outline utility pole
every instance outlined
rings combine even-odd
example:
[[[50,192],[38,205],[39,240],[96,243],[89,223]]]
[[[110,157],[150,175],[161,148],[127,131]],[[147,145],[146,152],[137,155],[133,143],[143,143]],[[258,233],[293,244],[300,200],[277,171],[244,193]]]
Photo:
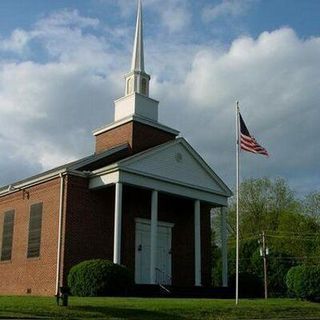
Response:
[[[263,259],[264,275],[264,295],[266,300],[268,297],[268,290],[267,271],[267,257],[269,253],[269,250],[266,245],[265,234],[264,230],[261,235],[262,236],[262,240],[261,242],[259,241],[260,244],[262,244],[262,247],[260,247],[260,257],[261,255]]]

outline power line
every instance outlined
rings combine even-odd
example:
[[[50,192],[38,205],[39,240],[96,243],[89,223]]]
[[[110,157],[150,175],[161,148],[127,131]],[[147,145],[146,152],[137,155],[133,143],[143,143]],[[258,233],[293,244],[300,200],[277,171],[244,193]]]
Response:
[[[315,239],[310,237],[306,237],[300,236],[302,237],[296,236],[291,236],[275,235],[268,235],[268,237],[273,238],[278,238],[293,239],[291,240],[297,239],[301,241],[301,240],[304,241],[314,241]],[[320,236],[319,239],[320,241]]]

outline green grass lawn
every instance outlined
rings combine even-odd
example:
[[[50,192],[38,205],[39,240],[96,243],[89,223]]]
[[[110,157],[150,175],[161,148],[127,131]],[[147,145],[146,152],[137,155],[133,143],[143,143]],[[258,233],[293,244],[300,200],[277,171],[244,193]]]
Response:
[[[148,319],[152,320],[161,319],[262,319],[320,319],[320,304],[306,302],[287,299],[251,300],[240,300],[240,304],[236,307],[233,300],[188,299],[154,299],[132,298],[83,298],[71,297],[69,303],[69,307],[60,307],[56,306],[54,298],[40,297],[0,297],[0,318],[25,318],[72,319],[135,319],[139,320]]]

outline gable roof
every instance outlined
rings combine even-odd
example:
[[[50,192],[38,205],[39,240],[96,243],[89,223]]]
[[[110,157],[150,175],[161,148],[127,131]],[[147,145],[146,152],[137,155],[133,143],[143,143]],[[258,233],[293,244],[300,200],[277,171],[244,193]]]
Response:
[[[113,164],[97,170],[93,171],[90,177],[90,188],[98,188],[108,184],[119,182],[150,188],[179,195],[179,191],[180,193],[192,198],[197,195],[202,197],[202,199],[216,199],[216,196],[226,198],[231,196],[232,192],[220,178],[208,165],[202,158],[190,145],[184,138],[178,138],[177,139],[160,145],[123,159]]]
[[[215,199],[216,204],[224,205],[232,193],[227,186],[185,139],[181,138],[177,139],[146,150],[134,155],[130,156],[130,147],[126,144],[115,147],[99,154],[95,154],[64,165],[17,182],[11,185],[0,188],[0,196],[17,191],[30,186],[47,181],[61,174],[66,173],[77,175],[90,178],[90,188],[106,185],[104,181],[101,177],[109,175],[114,172],[121,172],[121,177],[118,175],[116,179],[123,179],[122,182],[149,188],[158,188],[158,190],[184,196],[191,197],[197,196],[201,199],[208,201]]]
[[[62,173],[67,172],[71,172],[81,174],[81,173],[86,174],[86,171],[90,171],[109,164],[121,158],[128,156],[130,149],[128,144],[123,144],[107,150],[99,154],[94,154],[71,162],[54,168],[41,173],[13,183],[0,188],[0,195],[9,191],[13,191],[20,188],[25,187],[36,182],[45,180],[47,178],[53,177]]]
[[[160,145],[119,161],[118,164],[119,168],[125,169],[129,169],[164,178],[216,191],[216,192],[227,196],[231,196],[232,192],[222,180],[203,159],[192,147],[185,139],[181,137],[167,143]]]

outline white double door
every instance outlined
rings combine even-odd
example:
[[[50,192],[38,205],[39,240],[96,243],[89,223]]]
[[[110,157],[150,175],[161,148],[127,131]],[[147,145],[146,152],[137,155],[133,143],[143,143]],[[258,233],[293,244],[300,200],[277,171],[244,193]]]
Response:
[[[150,257],[151,249],[150,245],[151,241],[150,226],[150,220],[140,220],[136,222],[135,264],[135,281],[139,284],[150,284]],[[163,223],[159,222],[157,230],[157,251],[156,258],[157,256],[156,265],[156,283],[170,285],[172,272],[171,250],[172,226],[170,223]]]

